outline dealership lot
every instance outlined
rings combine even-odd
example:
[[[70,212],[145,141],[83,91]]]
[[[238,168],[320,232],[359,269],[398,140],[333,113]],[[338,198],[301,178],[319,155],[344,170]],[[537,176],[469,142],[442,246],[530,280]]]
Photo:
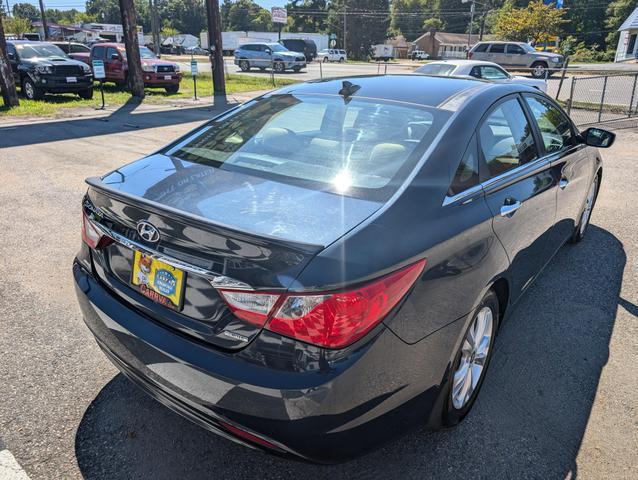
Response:
[[[186,107],[168,110],[157,107],[125,108],[105,116],[45,122],[0,123],[0,166],[4,175],[0,196],[0,270],[5,274],[0,286],[0,400],[0,442],[32,478],[212,478],[240,477],[285,478],[301,476],[310,478],[467,477],[506,478],[630,478],[638,462],[636,424],[636,383],[638,295],[638,242],[636,238],[638,186],[626,180],[633,177],[638,129],[620,129],[615,147],[602,152],[606,163],[602,187],[588,236],[578,247],[565,246],[519,305],[512,319],[503,326],[491,370],[475,409],[459,428],[433,434],[418,430],[361,459],[338,466],[316,466],[283,460],[241,447],[201,430],[141,393],[113,368],[96,346],[81,319],[73,291],[70,265],[80,240],[80,201],[85,188],[83,178],[110,170],[150,152],[212,116],[211,108]]]

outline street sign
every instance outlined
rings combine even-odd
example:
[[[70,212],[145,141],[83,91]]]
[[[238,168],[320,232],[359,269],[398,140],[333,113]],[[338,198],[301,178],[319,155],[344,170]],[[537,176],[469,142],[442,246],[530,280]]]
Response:
[[[103,79],[106,77],[105,73],[104,62],[101,60],[93,60],[92,62],[92,66],[94,77],[94,78],[98,80]]]
[[[329,35],[329,39],[331,40],[335,40],[337,39],[337,35],[334,33],[330,33]]]
[[[272,7],[271,9],[272,21],[273,23],[277,23],[286,24],[287,22],[287,9],[283,7]]]
[[[198,64],[197,60],[191,60],[190,66],[191,72],[192,75],[194,76],[198,75]]]

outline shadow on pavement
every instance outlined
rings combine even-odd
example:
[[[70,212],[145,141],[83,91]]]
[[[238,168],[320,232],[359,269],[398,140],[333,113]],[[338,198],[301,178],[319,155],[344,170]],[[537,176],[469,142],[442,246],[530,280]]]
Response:
[[[165,104],[163,110],[155,110],[136,112],[141,103],[131,98],[108,116],[79,118],[70,120],[56,119],[49,122],[43,122],[13,126],[0,127],[0,148],[21,146],[112,134],[133,129],[146,129],[205,120],[236,105],[223,96],[215,97],[214,105],[204,103],[200,106],[180,108],[168,111]]]
[[[621,242],[609,232],[592,225],[583,243],[562,248],[501,329],[492,364],[475,408],[462,424],[453,429],[430,433],[421,428],[363,457],[342,465],[318,466],[282,459],[248,449],[216,436],[190,423],[148,397],[119,374],[106,385],[87,409],[76,433],[76,458],[83,476],[88,479],[109,478],[363,478],[578,478],[576,459],[598,387],[601,372],[608,359],[608,348],[619,302],[619,295],[626,256]],[[636,312],[636,306],[630,304],[627,308]]]

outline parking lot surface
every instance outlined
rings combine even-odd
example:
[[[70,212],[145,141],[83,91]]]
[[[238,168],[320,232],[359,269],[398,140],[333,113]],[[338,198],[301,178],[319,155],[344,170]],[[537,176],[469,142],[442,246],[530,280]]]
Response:
[[[490,370],[474,410],[458,428],[434,433],[418,429],[366,456],[343,465],[317,466],[286,460],[249,450],[202,430],[145,395],[119,374],[97,347],[83,323],[73,292],[71,263],[80,241],[80,204],[87,176],[99,175],[150,152],[211,117],[212,109],[184,108],[173,110],[141,107],[118,110],[107,117],[19,124],[0,123],[0,273],[0,451],[9,451],[31,479],[200,478],[573,478],[634,479],[638,463],[638,398],[635,394],[638,383],[638,261],[638,184],[635,179],[638,129],[619,130],[616,145],[603,153],[605,166],[601,191],[586,240],[576,246],[565,246],[525,296],[501,331]]]

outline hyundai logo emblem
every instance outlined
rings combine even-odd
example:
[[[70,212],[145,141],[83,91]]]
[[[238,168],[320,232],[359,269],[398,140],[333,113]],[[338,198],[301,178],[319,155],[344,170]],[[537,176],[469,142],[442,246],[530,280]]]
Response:
[[[146,221],[139,221],[136,228],[139,235],[142,239],[148,242],[154,243],[159,241],[160,237],[159,230],[150,223]]]

